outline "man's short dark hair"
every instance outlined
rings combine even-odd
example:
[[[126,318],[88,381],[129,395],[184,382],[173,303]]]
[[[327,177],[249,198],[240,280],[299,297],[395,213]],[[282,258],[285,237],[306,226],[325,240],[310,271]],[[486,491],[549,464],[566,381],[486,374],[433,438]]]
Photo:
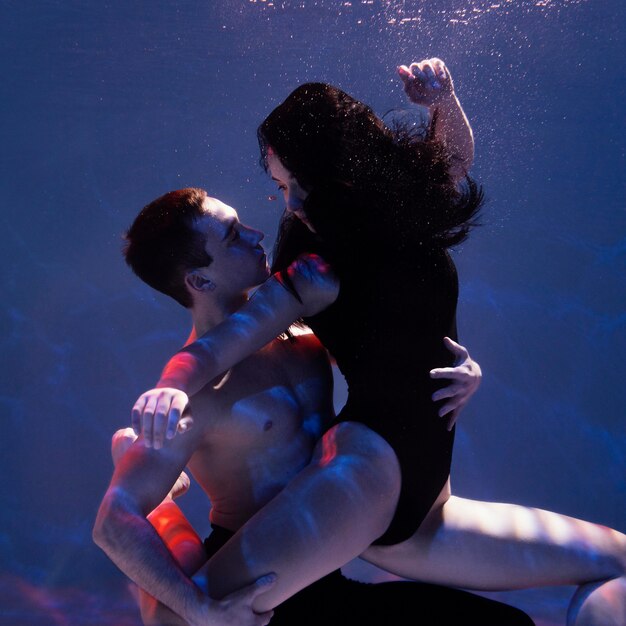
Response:
[[[208,266],[213,260],[205,251],[206,237],[196,231],[194,225],[205,213],[203,205],[207,192],[197,188],[187,188],[166,193],[143,208],[125,235],[126,242],[123,252],[127,263],[136,275],[153,288],[173,298],[185,307],[190,308],[193,304],[192,298],[185,285],[185,273],[196,268]]]

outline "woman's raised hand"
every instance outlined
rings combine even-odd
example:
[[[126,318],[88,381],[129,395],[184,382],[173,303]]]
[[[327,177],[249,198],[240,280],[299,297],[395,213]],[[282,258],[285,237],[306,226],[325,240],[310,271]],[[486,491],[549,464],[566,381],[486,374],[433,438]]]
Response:
[[[445,336],[444,341],[446,346],[456,357],[454,367],[438,368],[431,370],[430,375],[432,379],[450,379],[451,383],[447,386],[436,391],[432,397],[433,401],[449,399],[439,410],[439,417],[448,416],[448,430],[452,429],[460,412],[478,388],[481,382],[482,374],[479,364],[471,358],[466,348]]]
[[[165,438],[172,439],[177,431],[184,432],[192,426],[193,420],[190,415],[183,415],[189,405],[188,395],[183,391],[173,388],[166,387],[152,389],[142,394],[133,407],[131,415],[132,427],[137,435],[143,434],[145,446],[160,449],[163,445]]]
[[[408,66],[404,65],[398,66],[398,72],[404,84],[404,90],[410,100],[417,104],[428,106],[435,104],[443,98],[448,97],[454,93],[452,78],[448,69],[443,61],[437,58],[432,58],[418,62],[413,62]]]

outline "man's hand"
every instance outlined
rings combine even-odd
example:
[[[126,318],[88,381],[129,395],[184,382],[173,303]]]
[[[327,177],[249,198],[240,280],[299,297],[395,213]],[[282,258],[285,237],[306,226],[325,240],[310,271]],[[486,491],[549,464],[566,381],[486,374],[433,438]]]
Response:
[[[185,616],[191,626],[264,626],[268,624],[273,615],[273,611],[258,614],[253,611],[252,606],[254,599],[258,596],[268,591],[276,582],[277,578],[275,574],[269,574],[257,579],[254,583],[232,593],[219,601],[207,599],[192,616]]]
[[[436,57],[418,62],[413,62],[408,66],[404,65],[398,66],[398,72],[404,84],[404,90],[410,100],[418,105],[430,106],[453,95],[454,89],[451,75],[444,62]]]
[[[141,395],[133,407],[131,415],[131,423],[136,434],[143,433],[145,446],[160,449],[163,445],[165,437],[172,439],[177,431],[184,432],[192,426],[194,420],[188,415],[182,416],[189,405],[189,399],[186,393],[174,388],[165,387],[150,390]]]
[[[456,357],[454,367],[432,369],[430,373],[431,378],[438,379],[451,379],[451,384],[435,392],[432,397],[433,401],[449,398],[448,402],[440,408],[439,413],[440,418],[449,414],[447,429],[451,430],[457,419],[460,412],[478,388],[481,382],[482,374],[479,364],[471,359],[466,348],[445,336],[444,341],[446,346]]]

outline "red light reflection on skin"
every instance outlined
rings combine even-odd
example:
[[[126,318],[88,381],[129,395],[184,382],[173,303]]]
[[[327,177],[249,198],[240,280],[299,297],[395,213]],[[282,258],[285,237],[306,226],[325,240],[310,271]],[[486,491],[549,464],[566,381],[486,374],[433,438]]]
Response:
[[[185,570],[191,570],[204,564],[206,557],[202,541],[178,506],[171,499],[167,499],[150,514],[148,519],[178,563]]]
[[[335,459],[338,453],[337,449],[336,434],[336,430],[333,429],[325,434],[322,439],[322,457],[319,464],[323,467]]]

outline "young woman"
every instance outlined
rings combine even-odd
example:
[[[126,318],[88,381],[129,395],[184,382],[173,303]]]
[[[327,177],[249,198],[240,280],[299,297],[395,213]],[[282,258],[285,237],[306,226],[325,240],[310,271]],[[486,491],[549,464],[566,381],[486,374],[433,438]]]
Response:
[[[134,424],[162,431],[167,422],[170,438],[190,395],[302,317],[333,355],[349,386],[348,402],[318,444],[312,462],[274,499],[259,512],[211,559],[208,567],[209,593],[217,598],[270,570],[279,574],[276,586],[256,599],[255,610],[269,610],[304,586],[358,556],[400,576],[468,588],[497,590],[543,585],[580,585],[567,615],[569,624],[626,624],[626,537],[617,531],[553,513],[514,505],[475,502],[451,496],[449,474],[454,433],[440,417],[430,398],[437,390],[428,372],[450,359],[440,339],[445,335],[456,339],[457,276],[447,248],[465,239],[481,203],[481,191],[469,177],[460,189],[454,173],[459,166],[436,137],[436,123],[424,137],[401,128],[390,129],[366,106],[340,90],[325,84],[306,84],[298,88],[261,124],[259,135],[263,161],[285,195],[288,211],[280,226],[273,275],[238,313],[174,356],[165,369],[157,389],[142,395],[134,409]]]

